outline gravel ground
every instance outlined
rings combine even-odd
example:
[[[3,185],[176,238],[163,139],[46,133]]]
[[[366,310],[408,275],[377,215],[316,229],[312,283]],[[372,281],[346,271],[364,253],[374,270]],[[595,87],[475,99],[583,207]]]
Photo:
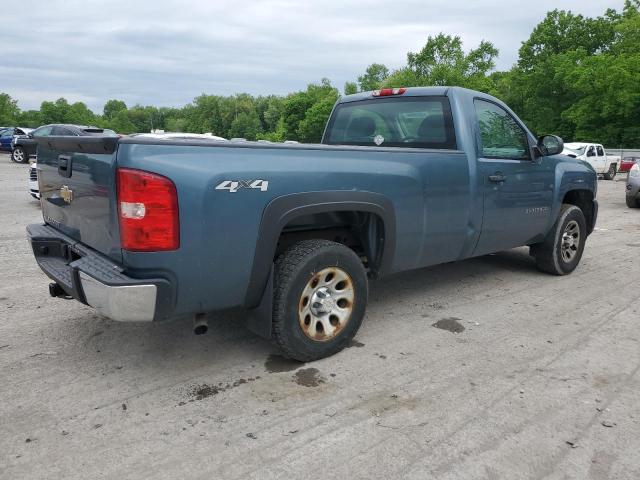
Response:
[[[640,211],[625,208],[624,182],[599,181],[599,226],[590,238],[580,267],[569,277],[554,277],[537,272],[525,248],[391,277],[371,285],[371,301],[365,322],[352,347],[333,357],[307,365],[289,363],[276,355],[274,347],[243,329],[240,314],[213,317],[209,335],[196,337],[187,323],[140,325],[116,323],[96,316],[92,310],[76,302],[49,298],[46,277],[39,271],[25,241],[24,225],[41,221],[39,204],[26,193],[27,166],[10,163],[7,155],[0,155],[1,206],[0,259],[5,273],[0,292],[0,479],[174,478],[239,479],[304,478],[345,479],[397,478],[424,479],[640,479],[640,351],[638,325],[640,270]]]

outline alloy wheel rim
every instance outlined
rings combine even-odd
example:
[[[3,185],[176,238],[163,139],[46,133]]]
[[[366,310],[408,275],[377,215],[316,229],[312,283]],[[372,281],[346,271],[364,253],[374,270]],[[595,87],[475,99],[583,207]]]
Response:
[[[14,153],[14,158],[19,161],[21,161],[24,159],[23,154],[21,150],[15,150]]]
[[[352,279],[345,271],[338,267],[327,267],[312,275],[302,292],[300,296],[298,313],[300,326],[305,335],[312,340],[321,342],[333,339],[346,327],[352,315],[355,298],[355,293]]]
[[[562,235],[561,252],[562,257],[565,262],[571,262],[577,254],[580,244],[580,231],[578,223],[574,220],[572,220],[566,225]]]

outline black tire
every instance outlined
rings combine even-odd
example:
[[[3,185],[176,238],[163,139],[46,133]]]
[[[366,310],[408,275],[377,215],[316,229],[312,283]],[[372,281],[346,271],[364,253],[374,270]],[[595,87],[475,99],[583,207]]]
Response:
[[[16,163],[27,163],[28,161],[28,156],[25,151],[23,147],[17,146],[13,149],[11,156],[11,160]]]
[[[640,200],[634,197],[627,196],[626,199],[626,205],[630,208],[640,208]]]
[[[532,253],[535,258],[538,269],[544,272],[556,275],[567,275],[574,271],[578,265],[583,254],[587,233],[585,217],[581,209],[576,206],[568,204],[563,204],[557,219],[552,228],[543,242],[532,246]],[[563,235],[571,222],[577,223],[577,231],[579,232],[578,243],[573,251],[572,256],[569,261],[563,254]]]
[[[303,362],[313,361],[330,356],[342,350],[355,335],[363,321],[368,295],[368,288],[366,272],[360,258],[346,246],[326,240],[309,240],[296,243],[278,257],[275,263],[274,284],[273,321],[272,338],[285,356]],[[303,320],[299,310],[306,304],[303,294],[307,292],[319,272],[336,266],[341,273],[346,273],[351,281],[354,295],[350,308],[351,312],[343,327],[336,328],[337,332],[332,338],[324,340],[313,340],[303,329],[303,322],[308,325],[306,315]],[[314,323],[322,323],[314,318]]]
[[[615,164],[611,164],[608,171],[604,175],[604,179],[609,180],[613,180],[615,177],[617,173],[617,169]]]

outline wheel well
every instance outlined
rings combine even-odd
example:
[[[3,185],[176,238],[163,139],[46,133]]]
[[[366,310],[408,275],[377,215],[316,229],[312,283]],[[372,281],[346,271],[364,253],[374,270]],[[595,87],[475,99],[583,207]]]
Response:
[[[383,219],[374,213],[359,211],[331,211],[300,216],[293,219],[283,227],[278,240],[274,259],[292,245],[302,240],[315,239],[323,239],[340,243],[352,249],[362,260],[365,267],[370,275],[376,276],[381,266],[385,239],[385,231]]]
[[[592,192],[588,190],[572,190],[566,193],[562,203],[574,205],[581,209],[585,217],[587,228],[587,234],[590,234],[593,230],[594,226],[594,209],[593,204],[594,196]]]

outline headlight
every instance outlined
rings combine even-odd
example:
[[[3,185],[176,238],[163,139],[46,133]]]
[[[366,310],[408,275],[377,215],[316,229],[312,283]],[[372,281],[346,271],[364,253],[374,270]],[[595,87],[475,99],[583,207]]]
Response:
[[[629,171],[629,176],[632,177],[640,176],[640,164],[639,166],[637,162],[636,164],[633,165]]]

